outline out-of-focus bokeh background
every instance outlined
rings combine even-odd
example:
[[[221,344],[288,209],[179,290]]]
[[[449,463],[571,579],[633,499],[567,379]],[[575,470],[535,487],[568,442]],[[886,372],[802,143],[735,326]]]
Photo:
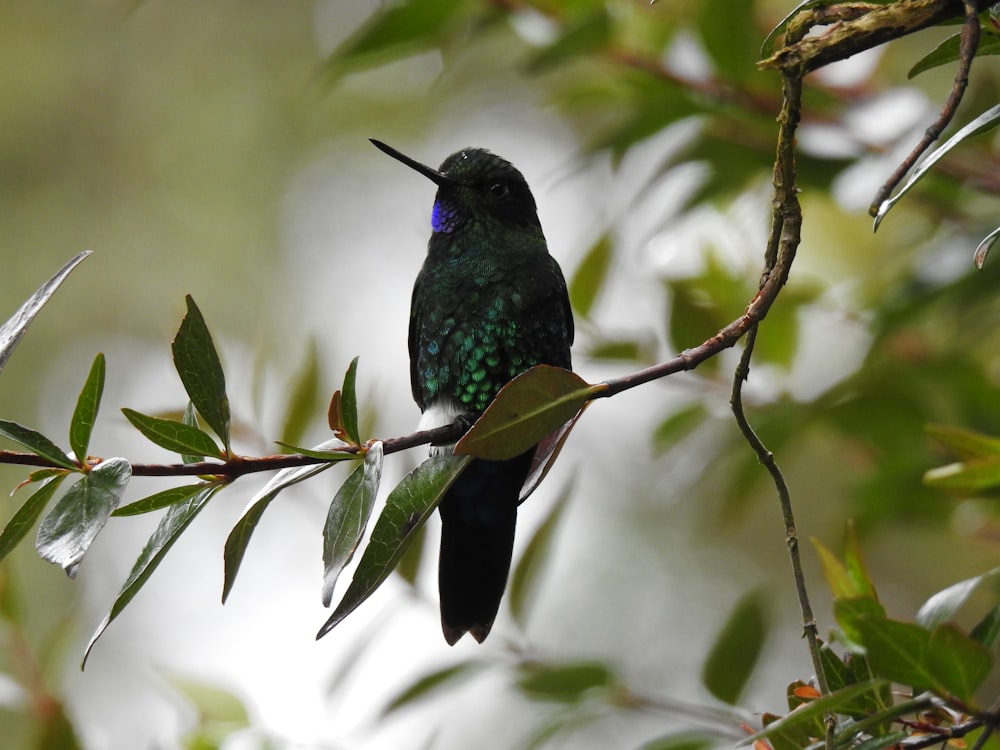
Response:
[[[418,421],[409,391],[406,334],[411,284],[422,262],[434,187],[368,145],[374,136],[433,166],[462,146],[485,146],[516,163],[532,185],[551,250],[570,279],[577,313],[576,371],[590,382],[625,374],[696,344],[740,313],[756,286],[766,234],[779,77],[754,68],[764,34],[796,4],[779,0],[734,3],[587,1],[568,3],[412,2],[412,14],[385,32],[413,42],[367,53],[356,44],[379,5],[358,0],[259,2],[9,2],[0,6],[0,314],[4,318],[73,254],[93,250],[36,320],[0,378],[0,415],[61,439],[94,353],[108,356],[108,384],[91,451],[150,463],[175,460],[136,435],[117,408],[169,413],[186,403],[168,349],[189,293],[196,299],[223,354],[239,452],[265,455],[284,434],[310,445],[326,439],[325,404],[353,356],[360,355],[359,394],[370,436],[405,435]],[[286,492],[264,516],[227,606],[220,605],[223,540],[262,480],[244,479],[214,499],[78,670],[82,654],[158,518],[113,518],[72,582],[25,543],[0,565],[0,736],[7,747],[164,748],[630,747],[690,726],[724,727],[700,678],[704,657],[735,603],[751,591],[765,620],[768,646],[741,703],[748,713],[783,709],[785,684],[810,676],[774,493],[727,413],[734,351],[705,366],[591,406],[543,488],[522,508],[517,555],[562,495],[566,497],[530,607],[515,619],[505,607],[487,643],[446,646],[439,632],[435,586],[436,521],[431,522],[414,584],[397,576],[323,641],[313,637],[328,614],[320,604],[321,528],[342,468]],[[995,136],[980,136],[888,217],[876,236],[865,210],[876,189],[934,116],[950,85],[950,65],[907,81],[907,69],[953,29],[933,29],[811,76],[799,145],[805,238],[789,285],[762,331],[759,356],[748,386],[751,415],[787,473],[802,532],[838,549],[849,518],[857,522],[871,571],[887,609],[906,620],[932,592],[991,567],[997,553],[996,506],[979,499],[954,500],[921,485],[921,473],[947,458],[922,432],[926,422],[945,422],[999,434],[996,262],[974,272],[971,250],[997,223]],[[598,664],[629,690],[658,701],[657,710],[628,710],[603,695],[567,699],[523,680],[528,662]],[[994,57],[977,60],[962,120],[995,103],[1000,77]],[[803,547],[821,633],[831,627],[829,599],[811,548]],[[390,703],[422,676],[454,665],[460,674],[395,710]],[[316,375],[309,417],[288,424],[289,402],[304,373]],[[387,458],[383,488],[389,488],[423,457],[423,449]],[[164,488],[164,481],[134,480],[129,499]],[[0,467],[0,486],[11,490],[25,475],[18,468]],[[4,521],[18,508],[21,493],[0,507]]]

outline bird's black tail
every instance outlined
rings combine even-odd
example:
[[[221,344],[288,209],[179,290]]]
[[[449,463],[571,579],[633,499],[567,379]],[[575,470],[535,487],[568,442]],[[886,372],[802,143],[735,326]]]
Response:
[[[507,461],[489,461],[477,459],[470,463],[448,491],[438,508],[443,522],[439,564],[439,587],[442,627],[446,641],[452,646],[468,631],[480,643],[486,638],[494,622],[505,587],[511,561],[519,494],[530,467],[533,450]]]

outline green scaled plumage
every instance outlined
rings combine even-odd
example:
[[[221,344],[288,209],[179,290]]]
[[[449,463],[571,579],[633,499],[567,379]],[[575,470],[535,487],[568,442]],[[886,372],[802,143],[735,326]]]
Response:
[[[421,429],[477,418],[508,381],[539,363],[571,368],[570,348],[574,332],[565,281],[557,262],[549,255],[533,197],[521,173],[505,160],[483,149],[464,149],[448,157],[438,170],[431,169],[374,140],[379,148],[438,184],[427,256],[414,287],[408,336],[413,396],[422,411]],[[532,465],[533,449],[507,462],[473,461],[451,487],[439,506],[443,522],[439,578],[442,624],[447,641],[452,644],[468,631],[480,642],[488,635],[498,610],[509,569],[519,494]]]

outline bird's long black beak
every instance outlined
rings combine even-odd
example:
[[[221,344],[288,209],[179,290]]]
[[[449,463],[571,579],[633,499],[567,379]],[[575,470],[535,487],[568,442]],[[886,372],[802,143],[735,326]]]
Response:
[[[411,158],[382,142],[375,139],[369,139],[374,146],[388,155],[413,169],[429,179],[439,186],[453,183],[453,180],[443,173],[425,165]]]

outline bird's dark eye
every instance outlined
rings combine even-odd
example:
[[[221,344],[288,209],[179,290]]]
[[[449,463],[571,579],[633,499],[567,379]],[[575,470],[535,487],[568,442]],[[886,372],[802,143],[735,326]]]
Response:
[[[491,184],[488,188],[491,194],[497,197],[504,197],[509,193],[509,188],[507,184],[502,182],[497,182]]]

